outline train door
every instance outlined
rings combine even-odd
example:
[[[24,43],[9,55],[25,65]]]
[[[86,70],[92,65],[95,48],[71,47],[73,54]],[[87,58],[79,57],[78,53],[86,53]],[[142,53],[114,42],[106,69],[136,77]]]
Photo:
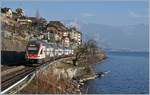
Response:
[[[42,48],[41,48],[40,52],[39,50],[40,59],[44,59],[46,56],[45,51],[44,53],[45,49],[44,47]]]

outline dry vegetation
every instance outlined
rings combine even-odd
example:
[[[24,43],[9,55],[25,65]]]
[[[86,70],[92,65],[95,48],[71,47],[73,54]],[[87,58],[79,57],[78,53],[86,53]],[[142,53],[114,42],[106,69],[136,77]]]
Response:
[[[3,38],[2,40],[2,44],[1,42],[2,46],[2,50],[7,51],[24,51],[26,47],[27,43],[26,41],[20,38],[16,37],[17,38],[13,38],[9,37],[11,38]]]
[[[31,82],[31,83],[24,88],[24,89],[17,93],[26,94],[65,94],[70,93],[74,94],[76,93],[80,93],[80,92],[76,90],[80,89],[78,87],[78,83],[77,85],[76,81],[72,80],[70,80],[62,78],[58,79],[59,78],[55,75],[53,73],[52,69],[48,69],[46,72],[42,72],[42,71],[38,73],[35,77]]]

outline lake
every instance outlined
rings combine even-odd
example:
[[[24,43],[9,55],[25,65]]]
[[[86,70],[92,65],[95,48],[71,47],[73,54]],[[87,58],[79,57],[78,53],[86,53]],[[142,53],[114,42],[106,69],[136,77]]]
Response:
[[[102,77],[97,79],[86,82],[86,84],[88,88],[88,94],[127,94],[145,94],[149,92],[149,55],[150,54],[142,52],[136,53],[125,52],[127,53],[121,52],[110,52],[106,55],[108,55],[108,58],[99,64],[96,64],[95,67],[96,72],[105,71],[103,72],[107,71],[111,72]]]

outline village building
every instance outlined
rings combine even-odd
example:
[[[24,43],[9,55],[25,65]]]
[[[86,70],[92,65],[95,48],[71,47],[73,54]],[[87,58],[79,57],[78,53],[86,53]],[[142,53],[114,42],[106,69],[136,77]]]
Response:
[[[18,20],[16,19],[22,18],[24,15],[24,10],[22,8],[18,8],[14,11],[12,11],[12,19],[16,21]]]
[[[57,41],[61,40],[62,36],[60,32],[54,27],[50,24],[47,25],[47,30],[46,30],[50,35],[49,34],[50,39],[53,39],[53,42],[54,40]]]
[[[69,36],[69,32],[68,31],[64,31],[63,33],[63,37],[68,37]]]
[[[31,22],[33,21],[24,16],[21,17],[16,19],[16,20],[19,24],[26,25],[33,23]]]
[[[20,17],[24,16],[24,10],[22,8],[18,8],[17,7],[16,12],[19,18]]]
[[[63,37],[62,41],[63,45],[63,46],[67,48],[68,47],[70,47],[70,38],[68,37]]]
[[[56,42],[61,42],[63,37],[63,36],[67,35],[65,33],[66,30],[67,32],[67,28],[59,21],[50,21],[47,25],[47,30],[45,30],[51,34],[53,34],[53,36]]]
[[[38,26],[36,27],[45,26],[45,28],[47,24],[48,24],[46,19],[45,19],[41,17],[42,18],[32,17],[28,17],[28,19],[32,21],[33,25]]]
[[[71,45],[74,49],[75,48],[78,46],[82,44],[82,33],[78,31],[74,28],[70,28],[69,30],[69,34],[71,41]]]
[[[12,18],[12,13],[13,13],[11,9],[6,7],[5,8],[1,8],[1,13],[5,16],[9,18]]]

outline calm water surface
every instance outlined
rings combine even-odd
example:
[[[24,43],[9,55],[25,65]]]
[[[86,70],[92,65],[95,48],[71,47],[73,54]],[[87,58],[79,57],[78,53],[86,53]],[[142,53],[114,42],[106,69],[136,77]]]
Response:
[[[97,72],[102,71],[110,71],[110,73],[100,78],[94,79],[96,80],[91,80],[86,83],[88,87],[88,93],[93,94],[109,94],[113,93],[113,94],[117,93],[122,94],[133,94],[137,93],[139,94],[148,93],[149,87],[149,68],[148,57],[149,59],[148,53],[117,53],[113,52],[115,53],[108,53],[108,58],[105,60],[100,64],[96,64],[96,66],[95,67]]]

